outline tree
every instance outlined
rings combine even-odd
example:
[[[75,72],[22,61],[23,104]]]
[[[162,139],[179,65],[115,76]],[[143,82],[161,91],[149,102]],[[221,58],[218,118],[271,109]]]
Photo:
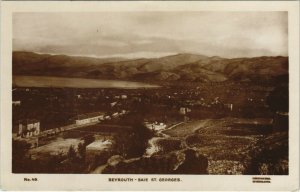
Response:
[[[84,146],[86,146],[95,141],[95,137],[92,135],[88,135],[83,138],[84,142]]]
[[[132,131],[126,136],[122,135],[121,137],[123,138],[120,143],[121,146],[125,146],[123,147],[125,151],[125,152],[128,157],[138,157],[142,155],[145,151],[148,145],[148,140],[153,136],[153,132],[146,127],[145,126],[144,124],[140,123],[137,122],[136,124],[132,126]]]
[[[80,142],[78,145],[78,152],[81,158],[84,159],[85,158],[86,150],[86,146]]]
[[[67,156],[68,156],[68,159],[72,161],[76,159],[76,152],[73,145],[72,144],[69,148]]]

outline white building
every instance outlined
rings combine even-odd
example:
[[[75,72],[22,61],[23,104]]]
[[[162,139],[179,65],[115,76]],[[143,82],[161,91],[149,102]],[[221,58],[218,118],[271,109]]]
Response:
[[[121,95],[121,99],[127,99],[127,95]]]
[[[191,110],[190,108],[182,107],[179,109],[179,113],[184,115],[192,111]]]
[[[82,125],[92,123],[101,122],[99,121],[104,120],[104,116],[105,114],[101,112],[93,112],[95,113],[90,113],[78,115],[75,121],[76,124],[78,125]]]
[[[118,102],[114,102],[110,103],[111,107],[115,106],[117,103]]]
[[[116,112],[112,114],[112,117],[115,118],[119,117],[119,113],[117,112]]]
[[[120,115],[122,115],[126,114],[127,111],[126,110],[122,110],[120,113]]]
[[[21,101],[17,100],[19,101],[12,101],[12,105],[15,106],[20,106],[21,105]]]
[[[158,131],[158,130],[162,130],[166,128],[166,124],[162,123],[155,122],[153,123],[145,122],[145,125],[148,129]]]
[[[107,115],[103,118],[106,120],[110,120],[112,118],[108,115]]]
[[[19,127],[18,136],[23,137],[23,138],[26,137],[26,138],[39,135],[40,131],[40,122],[38,120],[32,119],[27,119],[19,122]]]

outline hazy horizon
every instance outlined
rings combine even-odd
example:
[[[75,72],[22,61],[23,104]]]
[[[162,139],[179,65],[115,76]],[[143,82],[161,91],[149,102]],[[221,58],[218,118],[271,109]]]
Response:
[[[15,13],[13,16],[13,51],[29,51],[33,52],[60,55],[81,56],[101,58],[113,57],[132,58],[154,58],[182,53],[187,53],[204,55],[209,56],[218,56],[226,58],[267,56],[288,56],[288,37],[287,12],[102,12],[98,13]]]

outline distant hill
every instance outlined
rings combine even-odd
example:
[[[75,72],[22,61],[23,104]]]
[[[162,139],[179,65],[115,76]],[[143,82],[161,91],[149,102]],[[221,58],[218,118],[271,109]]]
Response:
[[[26,75],[29,74],[57,76],[79,76],[84,75],[84,71],[81,70],[86,70],[95,66],[98,66],[102,64],[112,62],[116,62],[125,59],[119,58],[105,58],[103,59],[87,57],[79,57],[62,55],[40,54],[35,53],[31,52],[13,52],[13,74],[22,74]]]
[[[217,57],[209,57],[201,55],[191,54],[178,54],[159,58],[147,59],[143,58],[139,59],[109,58],[100,58],[78,57],[62,55],[38,54],[30,52],[13,52],[13,75],[33,75],[88,78],[103,79],[134,80],[135,81],[161,81],[174,82],[178,81],[209,82],[221,82],[229,80],[242,81],[268,80],[280,77],[288,74],[288,57],[262,57],[229,59]]]

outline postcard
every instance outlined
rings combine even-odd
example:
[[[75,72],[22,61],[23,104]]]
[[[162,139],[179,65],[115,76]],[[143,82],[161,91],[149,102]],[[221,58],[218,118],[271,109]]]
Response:
[[[186,190],[293,191],[299,187],[299,1],[234,2],[176,1],[133,1],[71,2],[2,2],[1,9],[1,188],[5,190]]]

